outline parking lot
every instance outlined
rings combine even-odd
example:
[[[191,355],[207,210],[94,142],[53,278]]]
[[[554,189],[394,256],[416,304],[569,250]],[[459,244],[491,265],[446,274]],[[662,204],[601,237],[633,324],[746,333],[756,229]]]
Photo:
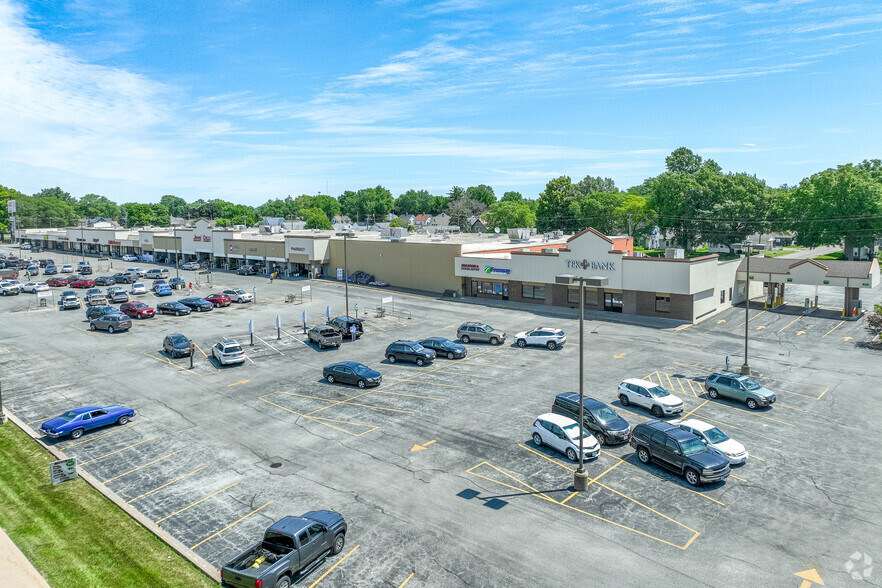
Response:
[[[744,308],[730,309],[695,326],[638,325],[636,317],[592,315],[585,323],[586,394],[608,404],[633,425],[653,417],[646,410],[621,405],[615,392],[623,378],[647,378],[684,400],[684,415],[714,424],[747,447],[752,457],[724,482],[694,488],[670,471],[640,463],[629,444],[604,446],[598,459],[585,464],[590,480],[587,492],[572,492],[574,463],[530,439],[532,420],[550,410],[556,393],[578,390],[578,321],[566,316],[350,287],[350,313],[365,318],[365,336],[324,351],[307,341],[302,328],[303,312],[311,325],[345,312],[342,283],[281,280],[215,273],[192,294],[200,297],[230,286],[256,291],[257,301],[184,316],[134,320],[131,332],[90,332],[83,312],[37,307],[31,294],[0,298],[2,384],[5,407],[35,429],[45,420],[76,406],[122,404],[137,410],[132,422],[53,441],[112,490],[217,567],[259,537],[265,527],[282,516],[323,508],[341,511],[351,526],[345,549],[299,583],[304,586],[530,586],[571,583],[642,585],[800,585],[795,573],[815,568],[829,587],[852,582],[844,565],[855,552],[882,557],[878,492],[879,454],[878,356],[853,344],[865,336],[862,323],[750,307],[750,361],[760,381],[778,394],[774,406],[752,412],[739,403],[705,396],[703,377],[724,367],[728,355],[735,370],[743,360]],[[384,361],[383,349],[395,339],[455,338],[456,326],[467,320],[485,321],[509,334],[504,345],[470,343],[464,360],[439,359],[424,367]],[[361,362],[383,373],[381,386],[363,389],[323,380],[321,367],[343,359]],[[513,333],[545,325],[563,328],[570,339],[562,349],[517,348]],[[211,356],[211,345],[232,337],[244,345],[247,359],[243,365],[222,367]],[[194,360],[169,358],[161,351],[163,336],[179,331],[197,344]],[[311,296],[299,304],[284,301],[309,283]],[[376,316],[383,297],[394,296],[395,311]],[[137,298],[153,305],[160,301],[149,294]]]

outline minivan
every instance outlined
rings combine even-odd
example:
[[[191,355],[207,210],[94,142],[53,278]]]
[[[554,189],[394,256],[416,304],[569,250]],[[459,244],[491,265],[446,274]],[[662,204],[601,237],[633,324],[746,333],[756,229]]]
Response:
[[[147,271],[144,277],[148,279],[168,279],[170,274],[168,269],[162,268],[158,269],[151,269]]]

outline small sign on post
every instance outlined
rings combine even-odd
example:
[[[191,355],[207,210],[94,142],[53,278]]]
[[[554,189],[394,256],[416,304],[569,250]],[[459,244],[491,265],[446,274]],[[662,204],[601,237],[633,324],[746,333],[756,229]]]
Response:
[[[275,322],[277,329],[277,340],[280,340],[281,319],[280,315],[277,315],[276,318]]]
[[[728,371],[730,367],[730,356],[727,355],[725,359],[726,365],[726,370]]]
[[[78,478],[78,474],[76,468],[76,458],[69,458],[71,459],[55,461],[50,463],[50,474],[51,484],[55,485],[60,483]]]

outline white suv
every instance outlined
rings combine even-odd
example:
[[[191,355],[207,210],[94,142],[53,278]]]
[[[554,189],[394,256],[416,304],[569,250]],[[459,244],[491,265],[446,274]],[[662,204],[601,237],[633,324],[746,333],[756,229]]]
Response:
[[[683,401],[671,394],[662,387],[650,381],[638,379],[626,379],[619,385],[618,394],[622,406],[634,405],[646,408],[657,418],[678,414],[683,411]]]
[[[253,301],[253,294],[244,290],[240,289],[228,289],[221,292],[230,297],[232,301],[240,303],[249,302]]]
[[[245,354],[240,344],[234,340],[226,340],[218,343],[212,348],[212,356],[222,365],[226,365],[234,363],[244,363],[245,359]]]
[[[541,345],[553,350],[563,345],[566,341],[566,336],[563,330],[549,327],[541,327],[528,331],[517,333],[514,337],[515,341],[518,346],[523,348],[529,345]]]
[[[547,413],[539,416],[534,422],[532,428],[532,436],[534,443],[538,446],[546,445],[566,455],[570,461],[578,461],[579,438],[580,428],[576,421],[564,416],[553,413]],[[599,455],[600,447],[596,439],[587,429],[583,429],[583,451],[584,459],[594,459]]]

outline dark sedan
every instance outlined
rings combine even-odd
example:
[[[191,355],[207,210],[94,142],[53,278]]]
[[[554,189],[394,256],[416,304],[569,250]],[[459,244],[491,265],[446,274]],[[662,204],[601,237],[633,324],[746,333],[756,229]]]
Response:
[[[203,298],[197,297],[189,297],[180,300],[180,303],[198,312],[209,311],[215,308],[213,304]]]
[[[433,337],[418,342],[425,347],[435,351],[437,357],[445,357],[449,359],[457,359],[466,357],[467,353],[467,348],[463,345],[445,338],[439,337]]]
[[[182,289],[186,287],[187,283],[183,278],[177,277],[169,279],[169,286],[174,289]]]
[[[116,423],[124,426],[135,415],[134,410],[123,406],[113,405],[108,407],[88,406],[74,409],[43,423],[40,428],[40,432],[47,436],[55,438],[68,435],[73,439],[79,439],[85,431]]]
[[[364,365],[356,362],[347,361],[331,364],[323,368],[323,377],[330,383],[338,382],[356,385],[360,388],[372,386],[377,386],[382,382],[382,377],[380,373],[371,369]]]
[[[165,337],[163,341],[163,351],[172,358],[185,357],[192,355],[191,342],[187,337],[179,333],[175,333]]]
[[[172,314],[176,316],[187,315],[191,313],[191,308],[179,302],[165,302],[157,305],[156,310],[159,314]]]
[[[114,285],[116,282],[115,278],[111,276],[100,276],[95,279],[95,284],[99,286],[107,286]]]
[[[47,265],[46,267],[45,265],[44,275],[54,275],[58,274],[58,270],[56,266],[54,265]]]

